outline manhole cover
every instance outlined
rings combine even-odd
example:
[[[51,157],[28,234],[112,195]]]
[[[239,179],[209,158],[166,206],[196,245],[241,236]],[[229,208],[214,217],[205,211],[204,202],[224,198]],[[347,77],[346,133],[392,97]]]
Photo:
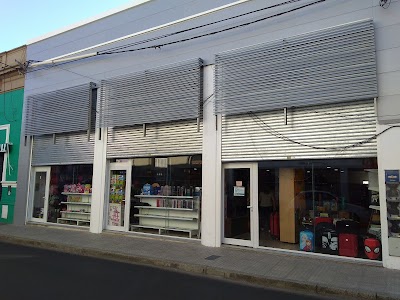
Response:
[[[204,258],[207,260],[215,260],[221,257],[222,256],[212,255],[211,256]]]

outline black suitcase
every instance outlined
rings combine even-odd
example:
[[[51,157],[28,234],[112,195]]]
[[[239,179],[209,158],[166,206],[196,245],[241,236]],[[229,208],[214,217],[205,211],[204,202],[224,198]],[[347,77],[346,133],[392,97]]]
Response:
[[[322,243],[321,252],[327,254],[338,255],[339,253],[339,240],[338,235],[336,231],[331,229],[327,229],[329,230],[324,231],[322,235]]]
[[[336,222],[336,230],[338,233],[357,234],[355,235],[359,234],[360,226],[359,222],[357,222],[353,220],[341,220]]]
[[[325,231],[330,230],[335,230],[335,225],[331,224],[333,223],[321,222],[315,226],[315,247],[317,251],[321,250],[322,244],[322,236]]]

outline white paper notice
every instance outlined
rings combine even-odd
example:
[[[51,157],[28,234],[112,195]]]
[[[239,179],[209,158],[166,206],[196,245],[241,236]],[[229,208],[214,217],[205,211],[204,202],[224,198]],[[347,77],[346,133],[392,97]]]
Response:
[[[2,209],[1,216],[2,219],[7,219],[8,215],[8,205],[2,205]]]
[[[245,187],[242,187],[234,186],[234,196],[238,196],[240,197],[245,196]]]

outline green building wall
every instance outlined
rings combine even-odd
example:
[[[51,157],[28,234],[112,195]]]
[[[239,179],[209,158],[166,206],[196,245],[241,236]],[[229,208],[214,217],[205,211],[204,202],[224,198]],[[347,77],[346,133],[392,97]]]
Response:
[[[24,89],[20,89],[0,94],[0,128],[9,124],[10,129],[9,134],[9,143],[12,144],[9,149],[8,162],[5,163],[3,169],[3,174],[5,174],[5,180],[7,183],[2,185],[2,194],[0,202],[0,223],[13,223],[15,201],[16,197],[16,189],[18,173],[18,165],[20,142],[20,137],[22,118],[23,101],[24,93]],[[5,143],[6,141],[6,130],[0,130],[0,144]],[[9,185],[11,189],[9,193]]]

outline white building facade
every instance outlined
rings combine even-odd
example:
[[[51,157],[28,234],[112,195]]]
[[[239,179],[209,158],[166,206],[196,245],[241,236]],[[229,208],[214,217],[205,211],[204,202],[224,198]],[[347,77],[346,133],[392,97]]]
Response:
[[[398,151],[400,82],[400,1],[392,1],[381,8],[379,0],[325,1],[167,1],[151,0],[134,5],[30,42],[27,48],[27,60],[31,61],[26,76],[23,132],[21,138],[18,186],[14,223],[51,223],[57,226],[77,226],[98,234],[106,230],[138,234],[161,234],[200,241],[204,246],[218,247],[223,244],[272,249],[293,253],[308,252],[312,255],[335,255],[340,259],[363,259],[395,269],[400,269],[400,200]]]

